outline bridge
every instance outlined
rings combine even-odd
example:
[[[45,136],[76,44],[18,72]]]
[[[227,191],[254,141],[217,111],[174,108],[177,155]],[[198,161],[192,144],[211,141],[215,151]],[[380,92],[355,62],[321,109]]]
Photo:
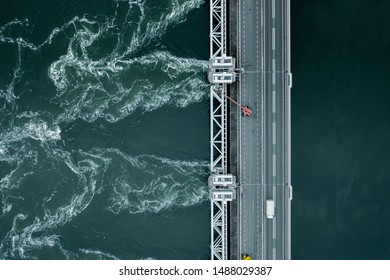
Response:
[[[245,255],[253,259],[291,259],[291,201],[292,197],[291,176],[291,163],[290,92],[292,81],[290,66],[290,0],[210,0],[210,65],[209,69],[210,93],[211,173],[209,180],[211,207],[211,260],[241,259]],[[235,98],[241,106],[248,109],[251,113],[241,113],[241,108],[230,102],[230,98]]]

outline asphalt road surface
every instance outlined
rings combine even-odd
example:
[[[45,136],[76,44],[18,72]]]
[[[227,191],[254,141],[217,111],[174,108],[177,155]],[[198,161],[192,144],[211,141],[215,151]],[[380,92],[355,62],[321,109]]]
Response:
[[[239,124],[240,150],[239,165],[239,174],[241,187],[240,204],[240,254],[250,254],[253,259],[290,259],[290,202],[289,195],[290,173],[289,146],[290,128],[289,121],[290,105],[288,81],[289,68],[288,21],[288,0],[240,0],[239,5],[239,51],[238,60],[239,66],[242,70],[239,81],[239,101],[253,110],[253,115],[249,117],[240,116]],[[265,199],[273,199],[275,203],[275,215],[273,219],[267,219],[265,211]]]

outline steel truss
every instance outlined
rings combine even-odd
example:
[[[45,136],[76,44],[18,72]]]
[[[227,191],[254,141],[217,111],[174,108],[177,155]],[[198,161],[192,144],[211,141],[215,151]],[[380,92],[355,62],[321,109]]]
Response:
[[[226,27],[225,29],[226,23],[226,0],[211,0],[210,7],[210,39],[211,37],[210,44],[210,58],[221,56],[226,56]]]
[[[234,67],[235,61],[231,57],[227,57],[226,46],[226,0],[211,0],[210,7],[210,60],[209,79],[212,84],[210,90],[210,132],[211,136],[210,163],[211,175],[209,179],[211,206],[211,260],[228,260],[228,203],[235,198],[235,177],[227,174],[227,101],[226,97],[227,89],[227,83],[231,83],[235,81]]]
[[[226,142],[227,134],[226,107],[227,100],[226,99],[226,85],[212,85],[210,89],[210,105],[211,121],[210,125],[211,131],[211,151],[210,149],[211,157],[211,172],[218,174],[227,174],[227,140]]]
[[[211,212],[212,226],[211,233],[212,247],[212,251],[211,260],[228,260],[227,253],[228,249],[227,234],[227,202],[225,201],[216,201],[212,200],[211,205]]]

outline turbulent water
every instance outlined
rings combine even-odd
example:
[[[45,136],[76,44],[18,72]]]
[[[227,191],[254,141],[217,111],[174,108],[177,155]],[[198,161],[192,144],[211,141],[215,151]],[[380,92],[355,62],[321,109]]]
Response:
[[[0,45],[0,259],[196,259],[209,257],[209,204],[207,200],[208,148],[208,85],[206,79],[208,51],[208,10],[203,0],[115,0],[7,1],[1,0]]]
[[[0,0],[0,259],[209,259],[210,221],[206,182],[208,172],[209,138],[208,86],[206,79],[208,52],[208,0],[56,0]],[[292,31],[292,70],[294,78],[292,92],[292,183],[294,187],[294,198],[292,202],[292,257],[300,259],[390,259],[389,161],[390,126],[389,69],[390,23],[388,19],[389,1],[381,0],[335,1],[303,0],[291,1]]]

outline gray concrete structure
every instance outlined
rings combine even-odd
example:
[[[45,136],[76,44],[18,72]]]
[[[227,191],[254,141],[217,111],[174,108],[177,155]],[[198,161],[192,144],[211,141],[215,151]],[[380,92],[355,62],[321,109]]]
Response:
[[[239,254],[248,254],[255,259],[290,259],[290,236],[291,228],[290,223],[291,195],[290,156],[290,87],[291,83],[290,64],[289,0],[239,0],[238,5],[238,47],[237,62],[240,69],[238,93],[240,103],[250,107],[253,111],[253,115],[249,117],[242,116],[238,118],[238,180],[240,185],[238,222],[239,228]],[[265,202],[268,198],[275,201],[275,216],[271,219],[267,219],[265,211]]]

